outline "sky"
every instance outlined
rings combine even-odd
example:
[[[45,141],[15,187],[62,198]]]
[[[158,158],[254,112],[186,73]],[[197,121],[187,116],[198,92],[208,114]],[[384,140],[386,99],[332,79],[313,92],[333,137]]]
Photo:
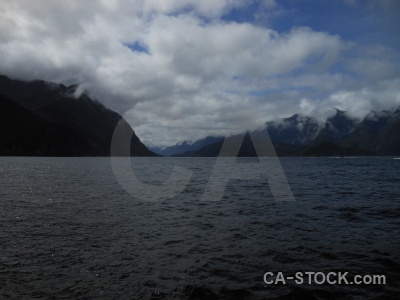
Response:
[[[394,0],[158,0],[72,0],[68,1],[36,0],[0,0],[0,73],[14,79],[28,80],[41,79],[66,85],[77,84],[108,107],[122,114],[132,126],[140,139],[147,145],[172,145],[183,140],[195,140],[210,135],[227,135],[262,127],[265,122],[300,113],[323,119],[335,112],[334,108],[345,110],[353,117],[360,119],[373,110],[391,109],[400,106],[400,1]]]

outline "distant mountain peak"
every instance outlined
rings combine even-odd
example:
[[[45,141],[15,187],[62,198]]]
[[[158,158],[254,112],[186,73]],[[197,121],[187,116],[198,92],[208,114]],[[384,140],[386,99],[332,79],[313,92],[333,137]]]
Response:
[[[335,107],[336,113],[336,114],[341,115],[347,114],[346,113],[346,111],[342,110],[339,109]]]
[[[174,145],[176,146],[180,146],[191,145],[192,143],[192,142],[185,140],[180,142],[179,142]]]
[[[287,121],[291,120],[295,120],[298,119],[300,115],[297,113],[295,114],[292,115],[292,116],[285,118],[283,119],[285,120],[289,120]]]

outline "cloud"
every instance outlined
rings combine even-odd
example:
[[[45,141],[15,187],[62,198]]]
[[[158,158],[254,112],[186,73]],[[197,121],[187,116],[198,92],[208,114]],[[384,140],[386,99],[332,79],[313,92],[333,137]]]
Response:
[[[172,144],[184,139],[196,139],[208,135],[224,135],[260,126],[266,121],[300,111],[309,113],[332,108],[332,105],[346,106],[351,110],[365,111],[370,108],[399,103],[398,94],[399,88],[394,83],[399,77],[398,66],[391,63],[398,53],[383,46],[363,47],[345,41],[338,35],[314,30],[309,27],[295,27],[283,32],[256,23],[228,21],[222,17],[233,10],[240,10],[256,0],[220,0],[110,1],[74,1],[14,0],[0,3],[0,48],[0,71],[10,77],[27,80],[38,78],[68,84],[79,83],[107,106],[125,115],[143,141],[150,144]],[[265,0],[258,3],[264,11],[281,9],[275,1]],[[386,102],[378,99],[381,92],[391,99]]]

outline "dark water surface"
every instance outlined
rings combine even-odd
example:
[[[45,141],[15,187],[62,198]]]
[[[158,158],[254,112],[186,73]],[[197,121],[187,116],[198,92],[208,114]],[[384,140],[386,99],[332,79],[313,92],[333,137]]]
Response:
[[[400,299],[400,160],[388,158],[363,158],[345,159],[323,158],[285,158],[281,160],[296,200],[292,202],[274,202],[266,179],[248,180],[231,180],[221,201],[200,201],[215,159],[201,158],[134,158],[134,166],[139,178],[153,182],[167,177],[174,164],[193,170],[194,176],[184,191],[175,198],[159,202],[148,202],[136,199],[120,187],[112,172],[109,158],[0,158],[0,299],[70,299],[74,298],[135,299]],[[362,285],[297,284],[291,279],[286,284],[268,285],[263,282],[263,274],[268,271],[294,277],[295,272],[349,272],[348,279],[357,274],[366,275],[382,274],[386,276],[387,285]]]

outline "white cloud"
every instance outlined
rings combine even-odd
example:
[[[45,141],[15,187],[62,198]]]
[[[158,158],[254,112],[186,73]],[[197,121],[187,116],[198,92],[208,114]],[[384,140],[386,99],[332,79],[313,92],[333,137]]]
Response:
[[[315,111],[319,108],[331,109],[330,105],[339,105],[362,111],[398,101],[398,87],[392,83],[398,76],[397,69],[381,56],[360,56],[344,67],[357,75],[352,77],[340,70],[333,72],[332,68],[346,60],[350,45],[337,36],[303,27],[295,28],[283,33],[253,24],[222,21],[221,16],[234,8],[242,7],[255,0],[197,0],[77,1],[14,0],[0,2],[0,71],[11,77],[28,80],[37,78],[69,84],[78,82],[109,107],[125,114],[142,141],[155,144],[171,144],[183,139],[195,139],[211,134],[228,134],[262,125],[265,121],[300,111]],[[263,0],[263,10],[275,9],[278,5],[274,0]],[[381,92],[392,100],[379,102],[378,96]],[[146,48],[148,52],[136,51],[135,42]],[[373,84],[369,89],[362,85],[363,79]],[[350,101],[358,102],[352,108]]]

